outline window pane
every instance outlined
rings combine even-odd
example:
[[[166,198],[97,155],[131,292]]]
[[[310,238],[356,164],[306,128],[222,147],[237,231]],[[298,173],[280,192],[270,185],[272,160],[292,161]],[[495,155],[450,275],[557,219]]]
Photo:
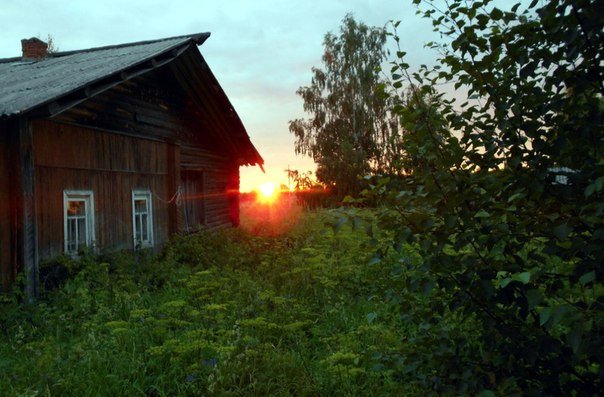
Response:
[[[140,243],[141,241],[141,228],[140,215],[135,215],[135,223],[134,221],[135,227],[135,239],[137,243]]]
[[[77,220],[75,219],[68,219],[67,238],[67,243],[68,251],[75,251],[77,247],[76,238],[77,234],[76,230],[77,226]]]
[[[77,200],[72,200],[68,201],[68,211],[67,209],[68,216],[86,215],[85,214],[85,202],[83,201]]]
[[[135,202],[135,213],[141,213],[146,212],[146,200],[142,199],[136,199]]]
[[[149,238],[148,237],[148,227],[147,216],[148,215],[144,214],[142,216],[141,214],[142,233],[142,241],[144,242],[148,242]]]
[[[65,250],[69,253],[76,253],[82,246],[91,244],[93,239],[94,233],[93,214],[91,210],[93,203],[92,191],[80,191],[72,192],[64,191],[64,198],[65,212],[64,216],[65,234]]]
[[[87,218],[83,217],[77,219],[77,246],[78,250],[81,246],[88,244],[87,237],[86,219]]]
[[[151,229],[152,225],[151,202],[151,193],[143,191],[133,191],[133,235],[136,248],[139,247],[146,247],[152,245],[152,231]]]

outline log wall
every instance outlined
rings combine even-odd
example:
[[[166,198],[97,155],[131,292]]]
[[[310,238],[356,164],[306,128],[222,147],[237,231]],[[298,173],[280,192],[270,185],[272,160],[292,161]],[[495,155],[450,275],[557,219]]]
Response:
[[[132,213],[132,189],[149,189],[152,193],[153,220],[155,244],[162,244],[168,239],[170,230],[169,221],[169,204],[165,203],[174,192],[169,192],[168,169],[168,148],[166,143],[117,135],[49,121],[35,121],[34,126],[34,146],[36,175],[37,212],[39,251],[43,259],[63,253],[64,235],[63,190],[91,190],[94,196],[96,246],[112,250],[133,248]]]
[[[11,259],[10,212],[10,173],[11,169],[9,159],[9,137],[8,128],[6,124],[0,121],[0,291],[7,291],[10,283],[13,278],[13,268]]]
[[[238,225],[238,198],[233,189],[238,189],[239,168],[212,135],[204,121],[204,116],[181,91],[173,89],[178,83],[166,72],[156,72],[117,86],[49,120],[34,122],[34,140],[38,205],[38,223],[41,258],[47,258],[62,253],[64,240],[55,238],[63,235],[63,190],[93,190],[94,198],[97,246],[113,250],[132,248],[131,189],[149,189],[153,192],[154,234],[156,245],[162,245],[174,232],[195,230],[200,224],[211,228]],[[188,171],[200,173],[204,176],[198,192],[185,192],[182,177]],[[202,201],[194,218],[186,217],[184,201],[188,195]],[[179,189],[183,194],[178,202],[167,203]]]
[[[33,180],[37,247],[33,252],[42,260],[62,254],[64,250],[64,221],[63,194],[65,190],[90,190],[94,194],[95,245],[101,249],[116,250],[133,248],[132,213],[132,189],[143,189],[152,191],[154,245],[159,246],[166,242],[173,233],[196,229],[199,224],[209,227],[224,227],[238,224],[239,166],[228,150],[221,132],[213,129],[211,110],[195,106],[168,69],[153,72],[121,84],[51,118],[33,120],[31,124],[33,156]],[[13,228],[19,207],[10,191],[15,189],[15,144],[9,123],[0,121],[0,290],[6,290],[17,272],[19,235]],[[187,219],[187,229],[183,221],[185,213],[184,196],[170,202],[177,192],[185,193],[182,175],[202,175],[198,184],[188,184],[202,191],[185,192],[201,200],[194,219]]]

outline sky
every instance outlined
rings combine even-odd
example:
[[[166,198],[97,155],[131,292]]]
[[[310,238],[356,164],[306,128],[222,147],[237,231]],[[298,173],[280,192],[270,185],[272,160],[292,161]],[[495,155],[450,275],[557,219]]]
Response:
[[[411,0],[298,0],[294,1],[264,0],[108,0],[101,1],[28,0],[0,0],[0,58],[21,56],[21,39],[37,36],[44,39],[50,34],[59,50],[63,51],[162,38],[209,31],[212,35],[199,49],[235,108],[254,144],[264,159],[266,174],[257,167],[241,167],[241,191],[249,191],[266,182],[288,184],[285,169],[314,170],[315,166],[310,157],[296,156],[294,150],[294,137],[288,130],[288,120],[305,117],[302,100],[295,93],[299,87],[310,84],[313,66],[320,68],[324,35],[329,31],[337,33],[342,20],[347,13],[370,26],[383,26],[391,20],[402,20],[398,29],[402,49],[408,52],[407,61],[412,65],[435,63],[436,53],[423,47],[426,42],[438,39],[429,21],[416,15]]]

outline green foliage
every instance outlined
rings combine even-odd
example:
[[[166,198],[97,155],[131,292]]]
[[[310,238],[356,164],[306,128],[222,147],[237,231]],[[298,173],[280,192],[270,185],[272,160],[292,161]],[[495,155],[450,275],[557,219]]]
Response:
[[[284,170],[286,173],[288,178],[288,182],[293,182],[293,190],[296,191],[307,190],[322,187],[322,185],[315,180],[314,180],[312,171],[301,172],[295,169],[290,169],[288,166],[288,169]]]
[[[604,14],[596,1],[559,0],[510,5],[510,9],[499,9],[488,1],[451,1],[442,8],[436,2],[415,0],[419,10],[447,40],[443,45],[431,43],[442,55],[438,66],[411,71],[401,50],[392,66],[393,91],[407,87],[401,97],[411,95],[415,100],[399,100],[396,110],[406,131],[403,137],[411,173],[394,188],[389,178],[373,178],[365,198],[384,204],[378,216],[381,226],[392,231],[392,244],[397,249],[413,243],[422,257],[422,264],[410,269],[397,295],[414,291],[431,297],[431,311],[406,305],[399,308],[409,322],[427,330],[414,341],[421,353],[411,357],[405,350],[394,353],[384,367],[409,373],[418,387],[436,394],[527,395],[596,395],[602,391],[603,291],[601,266],[604,255],[604,198],[602,193],[604,168],[603,103],[604,85]],[[477,324],[476,333],[464,334],[459,327],[450,328],[451,319],[469,319]],[[434,88],[443,85],[456,87],[456,98],[467,92],[467,100],[448,99]],[[556,174],[564,174],[567,183],[560,183]],[[401,299],[406,304],[412,297]]]
[[[336,207],[337,199],[334,195],[313,177],[313,171],[301,172],[294,169],[293,170],[288,168],[285,171],[288,177],[288,182],[293,182],[293,190],[298,203],[304,208],[309,209],[314,209],[332,207]]]
[[[328,33],[324,40],[323,69],[313,68],[313,77],[309,86],[299,88],[297,94],[304,100],[304,110],[312,116],[308,119],[298,119],[290,121],[289,130],[296,135],[296,153],[311,156],[317,165],[317,180],[331,187],[339,197],[359,192],[358,176],[371,172],[394,172],[399,169],[396,162],[400,155],[401,146],[396,131],[397,122],[389,112],[388,98],[379,91],[385,85],[377,72],[388,53],[385,49],[386,33],[384,29],[370,27],[356,21],[351,15],[347,15],[342,22],[339,35]]]
[[[0,302],[0,388],[2,396],[31,395],[85,396],[90,395],[336,395],[424,395],[420,389],[402,369],[390,369],[390,364],[403,352],[412,356],[431,349],[417,350],[412,338],[428,338],[426,331],[404,321],[396,310],[402,299],[411,299],[408,304],[429,312],[430,300],[401,290],[407,272],[400,263],[419,265],[420,259],[410,246],[401,253],[390,250],[377,261],[372,260],[372,247],[389,237],[380,233],[370,212],[356,210],[357,223],[343,224],[343,214],[336,212],[306,213],[298,225],[285,235],[258,237],[236,230],[202,231],[193,235],[176,237],[161,255],[119,253],[97,257],[87,255],[78,260],[63,258],[58,262],[69,269],[69,275],[45,294],[36,306],[21,303],[9,296]],[[471,321],[460,322],[445,314],[452,330],[472,332]]]

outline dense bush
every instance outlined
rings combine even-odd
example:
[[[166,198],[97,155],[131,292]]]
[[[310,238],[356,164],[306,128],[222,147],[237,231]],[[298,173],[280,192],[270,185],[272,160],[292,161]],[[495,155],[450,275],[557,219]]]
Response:
[[[399,294],[422,293],[432,302],[428,313],[424,307],[402,306],[398,310],[410,321],[431,330],[413,341],[419,354],[411,357],[405,349],[395,355],[401,360],[388,362],[387,368],[408,370],[417,386],[435,394],[478,393],[485,395],[599,395],[602,391],[604,285],[601,274],[604,257],[604,99],[604,15],[597,1],[554,0],[510,5],[502,11],[489,1],[449,1],[441,8],[439,2],[414,0],[446,40],[443,44],[430,44],[443,55],[434,70],[423,67],[414,73],[401,50],[392,66],[393,89],[404,89],[396,109],[405,128],[406,167],[411,171],[403,188],[393,188],[389,178],[375,178],[365,197],[383,204],[379,217],[381,226],[392,233],[394,248],[414,244],[423,259],[420,265],[410,269]],[[467,336],[440,319],[443,314],[471,320],[481,324]],[[455,98],[449,100],[437,87],[455,87]]]

